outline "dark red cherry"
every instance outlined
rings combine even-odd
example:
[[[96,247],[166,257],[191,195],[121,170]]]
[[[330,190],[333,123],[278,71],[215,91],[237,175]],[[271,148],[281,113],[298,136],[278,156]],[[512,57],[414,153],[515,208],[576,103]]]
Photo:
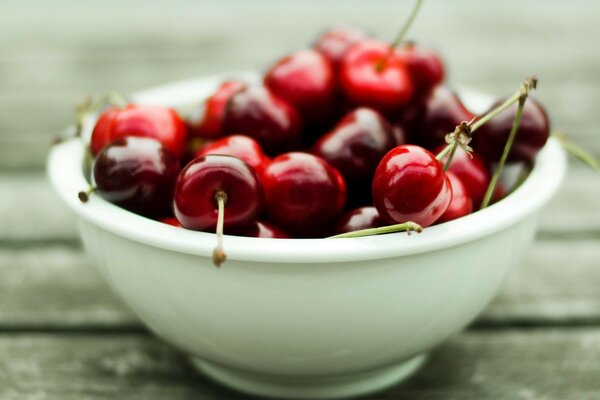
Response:
[[[340,66],[341,61],[348,50],[350,48],[355,44],[370,37],[366,32],[358,28],[352,27],[333,27],[322,33],[313,44],[313,47],[324,55],[332,64],[336,68]]]
[[[173,205],[175,216],[184,228],[203,231],[215,229],[218,216],[218,205],[217,196],[223,193],[226,197],[224,209],[224,229],[238,228],[254,223],[261,211],[263,196],[262,189],[256,171],[245,162],[235,157],[223,155],[207,155],[191,161],[181,172],[177,180]]]
[[[165,218],[160,218],[159,221],[165,224],[167,224],[176,227],[183,227],[175,217],[163,217]]]
[[[257,221],[250,225],[239,230],[235,231],[231,234],[238,236],[250,237],[265,238],[290,238],[290,236],[285,232],[271,223],[264,221]]]
[[[366,206],[354,209],[347,212],[338,219],[334,230],[335,234],[340,234],[364,229],[375,228],[386,225],[385,223],[381,218],[376,208],[371,206]]]
[[[352,111],[341,119],[332,131],[323,136],[314,146],[313,153],[325,160],[340,171],[346,180],[371,179],[374,172],[382,157],[395,146],[394,129],[380,113],[372,109],[363,107]]]
[[[543,105],[538,101],[529,97],[525,103],[519,127],[508,160],[513,161],[532,162],[549,137],[550,127],[548,116]],[[488,122],[473,134],[475,147],[484,159],[491,163],[499,160],[509,136],[517,109],[517,103]],[[506,99],[501,99],[494,104],[491,109],[501,104]]]
[[[238,81],[226,81],[220,85],[216,92],[204,102],[204,106],[197,115],[192,116],[187,122],[192,135],[208,139],[213,139],[222,136],[223,132],[223,119],[227,105],[231,97],[238,91],[242,89],[247,85]]]
[[[373,198],[374,204],[383,219],[390,224],[412,221],[424,227],[431,225],[445,212],[451,200],[452,192],[450,184],[440,164],[433,154],[421,147],[413,145],[403,145],[395,148],[385,155],[377,169],[373,181]]]
[[[446,222],[460,218],[471,213],[473,209],[473,201],[468,190],[459,177],[451,172],[446,172],[452,191],[452,198],[448,207],[438,220],[437,222],[440,223]]]
[[[272,160],[265,170],[262,177],[265,191],[266,205],[266,211],[270,220],[292,234],[298,236],[308,237],[321,234],[337,216],[344,206],[346,199],[346,188],[344,180],[341,174],[324,160],[311,154],[296,152],[281,155]]]
[[[438,86],[425,101],[414,120],[414,124],[411,128],[411,136],[413,141],[424,146],[429,149],[433,149],[438,146],[445,143],[445,135],[454,131],[457,125],[464,121],[470,121],[474,116],[463,104],[455,92],[444,86]]]
[[[243,133],[257,140],[268,154],[273,154],[294,148],[298,146],[302,129],[302,124],[298,112],[291,104],[272,93],[268,88],[261,86],[249,86],[235,93],[231,98],[224,116],[223,125],[226,134]]]
[[[326,57],[317,51],[312,49],[298,51],[281,59],[267,71],[263,83],[275,94],[295,106],[305,122],[309,124],[326,121],[330,116],[333,110],[333,104],[336,86],[332,65]]]
[[[407,66],[414,85],[415,92],[415,96],[419,98],[423,98],[433,90],[437,86],[443,82],[445,75],[444,65],[441,59],[437,53],[431,50],[418,45],[412,42],[408,42],[397,50],[398,54],[404,61]]]
[[[357,105],[371,107],[383,112],[396,110],[409,102],[413,94],[413,87],[407,66],[395,50],[391,52],[388,44],[374,40],[358,42],[347,52],[342,61],[340,72],[340,82],[341,88],[347,98]]]
[[[92,176],[92,183],[98,195],[108,201],[126,209],[145,216],[156,216],[168,211],[173,197],[173,189],[180,167],[177,157],[158,141],[150,138],[134,137],[123,137],[114,141],[103,149],[98,155],[93,165]]]
[[[480,156],[476,152],[472,152],[470,156],[460,147],[458,147],[452,159],[450,166],[448,170],[458,177],[464,184],[469,192],[473,202],[473,209],[479,209],[490,181],[491,176],[486,164]],[[435,149],[434,154],[440,153],[446,146],[442,145]],[[442,160],[443,165],[447,157]]]
[[[264,153],[260,145],[256,140],[244,135],[232,135],[205,145],[195,153],[194,158],[201,157],[210,154],[217,154],[233,156],[238,158],[244,161],[256,170],[259,176],[260,176],[266,165],[270,160]]]
[[[90,147],[93,155],[97,155],[102,149],[115,140],[127,136],[147,137],[158,140],[170,151],[180,159],[184,153],[187,142],[187,131],[184,123],[175,110],[161,106],[129,104],[123,109],[113,107],[108,109],[101,114],[92,134]]]

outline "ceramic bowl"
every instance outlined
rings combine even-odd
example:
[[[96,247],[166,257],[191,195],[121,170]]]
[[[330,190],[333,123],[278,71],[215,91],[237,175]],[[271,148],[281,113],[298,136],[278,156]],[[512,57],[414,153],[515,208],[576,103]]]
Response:
[[[93,196],[87,204],[79,203],[77,192],[89,186],[83,173],[84,145],[80,139],[72,139],[54,147],[48,159],[48,171],[53,187],[78,217],[82,240],[109,285],[151,331],[190,356],[193,365],[203,373],[227,386],[252,394],[282,398],[338,398],[365,394],[393,385],[420,368],[428,352],[471,322],[489,304],[510,268],[517,265],[533,240],[540,210],[556,192],[566,171],[565,155],[558,143],[551,139],[538,156],[530,176],[513,194],[488,208],[455,221],[427,228],[420,234],[401,233],[350,239],[265,239],[225,236],[228,260],[219,270],[212,265],[211,255],[216,242],[213,234],[185,230],[143,218]],[[134,95],[136,102],[185,106],[207,97],[226,76],[221,75],[175,84]],[[485,97],[463,92],[466,103],[478,111],[490,105]],[[256,80],[255,74],[241,74],[243,79]],[[94,120],[85,123],[88,136]]]

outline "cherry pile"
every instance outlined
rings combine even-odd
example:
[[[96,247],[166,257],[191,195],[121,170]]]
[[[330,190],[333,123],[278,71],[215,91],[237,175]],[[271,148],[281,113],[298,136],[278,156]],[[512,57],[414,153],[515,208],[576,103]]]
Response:
[[[223,82],[204,103],[196,117],[185,120],[175,111],[165,107],[131,104],[103,109],[91,136],[90,150],[95,159],[92,174],[92,190],[80,194],[83,200],[92,192],[130,211],[173,225],[194,230],[222,233],[265,238],[320,238],[398,224],[398,230],[415,230],[460,218],[481,208],[490,189],[496,202],[503,196],[503,188],[491,179],[498,162],[531,164],[549,136],[549,120],[543,106],[536,100],[524,102],[526,92],[507,102],[501,98],[483,118],[472,113],[445,83],[445,66],[437,52],[411,41],[392,46],[356,28],[331,28],[317,37],[311,47],[286,55],[268,68],[260,85],[234,80]],[[221,242],[215,264],[224,261]],[[509,156],[502,158],[507,141],[511,142]],[[520,114],[517,101],[524,103]]]

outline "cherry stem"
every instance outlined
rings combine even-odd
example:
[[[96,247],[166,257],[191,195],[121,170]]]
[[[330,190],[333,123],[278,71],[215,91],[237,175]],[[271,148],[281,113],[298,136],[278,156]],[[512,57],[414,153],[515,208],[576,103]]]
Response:
[[[220,267],[226,260],[226,255],[223,248],[223,233],[225,206],[228,200],[227,194],[219,189],[215,195],[215,201],[217,202],[218,210],[218,216],[216,228],[217,240],[217,245],[213,252],[213,263],[216,267]]]
[[[458,146],[458,142],[454,140],[454,142],[445,147],[441,152],[436,155],[436,159],[440,162],[448,155],[448,159],[444,162],[443,166],[443,170],[444,172],[448,170],[455,154]]]
[[[600,173],[600,163],[593,155],[588,152],[583,148],[572,141],[570,137],[564,132],[553,132],[550,137],[556,138],[567,152],[594,170]]]
[[[408,222],[398,224],[374,228],[363,229],[328,237],[331,238],[351,238],[368,236],[391,233],[406,231],[409,235],[413,231],[419,233],[423,230],[422,226],[418,224],[411,221],[406,221]]]
[[[524,93],[519,97],[517,110],[509,136],[504,148],[502,155],[489,184],[482,202],[480,209],[484,209],[489,205],[502,171],[511,149],[519,127],[524,106],[527,99],[527,93]]]
[[[403,25],[400,31],[390,46],[386,56],[377,63],[376,68],[376,72],[382,72],[388,60],[393,53],[395,49],[399,46],[408,30],[413,23],[416,17],[423,2],[423,0],[416,0],[416,1],[411,13],[406,21]]]
[[[89,201],[89,197],[92,193],[96,192],[97,188],[95,187],[91,187],[86,191],[81,191],[78,193],[78,197],[79,199],[82,203],[86,203]]]

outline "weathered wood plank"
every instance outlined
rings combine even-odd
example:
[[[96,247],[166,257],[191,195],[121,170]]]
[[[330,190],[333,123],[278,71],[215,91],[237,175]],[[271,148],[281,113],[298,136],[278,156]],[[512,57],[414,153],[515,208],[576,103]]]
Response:
[[[95,400],[115,398],[140,399],[238,399],[246,397],[223,388],[196,374],[187,363],[184,356],[166,345],[149,336],[136,334],[108,335],[19,335],[5,334],[0,336],[0,397],[15,399],[78,399]],[[434,352],[425,367],[410,380],[382,393],[367,397],[373,399],[484,399],[595,399],[600,391],[600,382],[597,378],[600,373],[600,329],[544,330],[513,330],[494,332],[467,332],[453,338]]]

